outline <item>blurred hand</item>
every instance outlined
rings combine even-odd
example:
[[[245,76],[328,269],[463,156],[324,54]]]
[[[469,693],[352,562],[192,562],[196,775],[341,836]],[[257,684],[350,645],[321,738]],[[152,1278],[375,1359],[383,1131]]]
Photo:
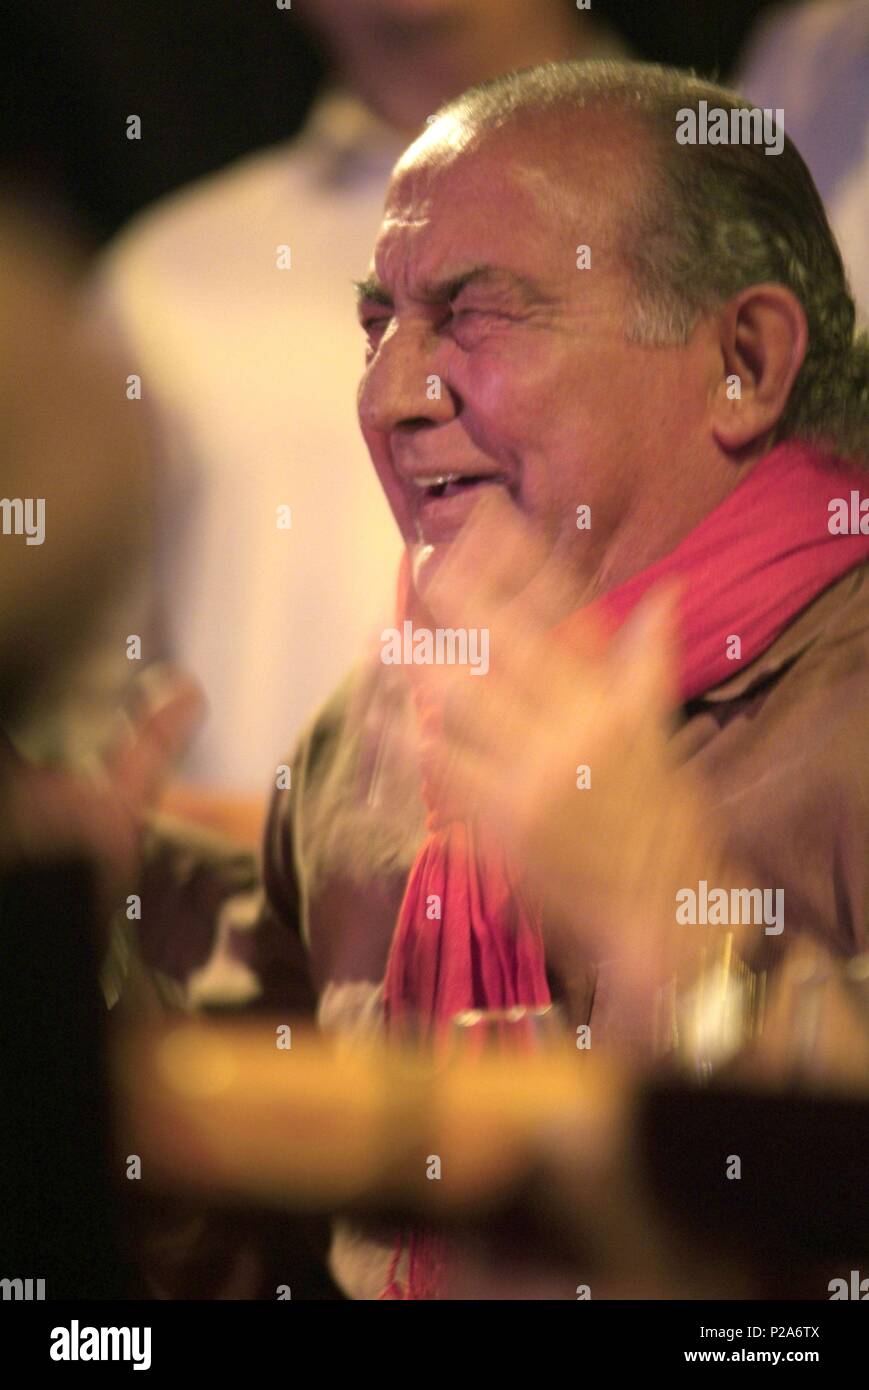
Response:
[[[627,988],[645,997],[678,968],[698,937],[675,925],[676,891],[703,878],[719,884],[724,871],[700,790],[689,771],[676,765],[669,748],[677,691],[672,591],[650,595],[612,640],[588,608],[573,617],[575,640],[552,634],[552,622],[565,617],[571,583],[561,561],[552,557],[500,498],[484,497],[427,591],[425,600],[437,624],[489,630],[490,670],[473,677],[467,667],[431,666],[423,674],[443,700],[445,733],[443,776],[448,800],[481,817],[500,834],[543,900],[547,961],[568,971],[578,952],[618,961]],[[531,576],[517,596],[515,575]]]
[[[33,766],[7,750],[0,761],[0,793],[3,817],[0,833],[0,861],[55,858],[67,855],[82,856],[97,864],[101,915],[108,925],[109,915],[134,890],[138,870],[140,830],[143,814],[154,805],[172,768],[187,746],[204,713],[205,702],[197,682],[179,671],[162,672],[157,689],[151,672],[146,693],[141,693],[134,716],[123,715],[118,734],[99,767],[89,776]]]

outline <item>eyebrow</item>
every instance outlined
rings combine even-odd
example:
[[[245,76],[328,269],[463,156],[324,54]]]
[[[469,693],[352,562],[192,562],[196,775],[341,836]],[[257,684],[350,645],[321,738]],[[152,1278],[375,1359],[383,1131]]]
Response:
[[[464,287],[474,284],[498,286],[503,285],[517,290],[528,300],[540,298],[540,290],[530,279],[506,268],[490,265],[480,265],[458,275],[439,282],[430,282],[422,285],[416,298],[428,303],[438,303],[452,300]],[[374,273],[360,280],[353,282],[357,293],[357,305],[368,302],[391,308],[393,304],[392,297]]]

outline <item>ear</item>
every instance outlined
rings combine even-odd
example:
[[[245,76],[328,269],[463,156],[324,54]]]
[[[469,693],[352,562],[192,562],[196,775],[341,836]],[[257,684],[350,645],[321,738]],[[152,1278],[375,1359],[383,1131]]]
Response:
[[[726,451],[739,451],[773,431],[786,407],[792,387],[807,351],[808,333],[805,312],[795,294],[779,284],[762,284],[745,288],[724,305],[719,317],[719,344],[723,369],[712,400],[712,429],[717,442]]]

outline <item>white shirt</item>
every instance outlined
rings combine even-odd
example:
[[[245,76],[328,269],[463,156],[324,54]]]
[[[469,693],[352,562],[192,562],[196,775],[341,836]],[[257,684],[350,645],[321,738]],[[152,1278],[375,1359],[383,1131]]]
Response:
[[[784,127],[809,167],[824,202],[841,251],[860,319],[869,326],[869,0],[813,0],[807,4],[777,8],[764,16],[749,48],[738,87],[758,106],[784,109]]]
[[[158,575],[169,654],[201,680],[211,705],[210,717],[182,771],[201,784],[246,793],[262,793],[307,718],[336,685],[372,634],[391,621],[401,540],[359,432],[354,399],[364,360],[364,342],[355,321],[352,279],[365,273],[379,225],[386,182],[403,145],[400,137],[350,97],[334,92],[320,101],[299,138],[243,160],[171,197],[135,220],[109,252],[103,270],[106,304],[126,345],[121,370],[141,374],[143,407],[156,427],[160,449],[161,556]],[[279,507],[290,508],[291,529],[277,527]],[[289,247],[290,269],[277,268],[281,247]]]

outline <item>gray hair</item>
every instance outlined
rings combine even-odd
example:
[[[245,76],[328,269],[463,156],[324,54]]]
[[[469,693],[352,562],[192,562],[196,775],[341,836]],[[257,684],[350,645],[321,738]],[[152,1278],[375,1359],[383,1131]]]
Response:
[[[869,336],[856,332],[856,316],[841,257],[812,177],[792,141],[785,135],[780,154],[766,157],[762,143],[678,144],[675,137],[679,112],[704,100],[712,107],[744,111],[753,109],[740,95],[681,71],[660,66],[604,61],[552,63],[502,76],[474,88],[448,103],[440,112],[460,119],[482,132],[539,115],[610,107],[638,120],[649,133],[654,176],[643,181],[636,215],[622,220],[620,253],[632,277],[637,298],[627,332],[631,340],[656,345],[684,343],[703,314],[750,285],[771,281],[789,288],[801,302],[808,322],[808,349],[775,433],[775,441],[793,436],[817,443],[843,456],[869,461]]]

